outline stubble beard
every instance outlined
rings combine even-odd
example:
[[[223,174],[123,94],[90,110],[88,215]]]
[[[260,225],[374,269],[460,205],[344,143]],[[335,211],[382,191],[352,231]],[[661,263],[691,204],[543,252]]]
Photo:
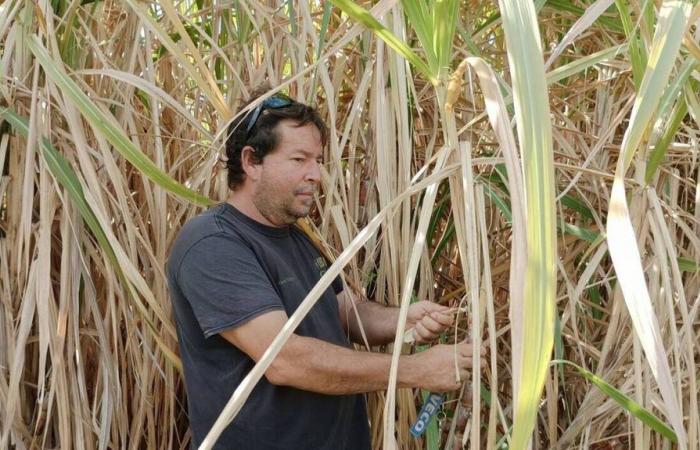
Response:
[[[303,204],[300,206],[295,205],[297,190],[290,194],[282,195],[273,194],[275,191],[267,186],[261,185],[255,195],[254,199],[254,203],[259,212],[269,221],[275,224],[291,225],[301,218],[308,216],[312,205]]]

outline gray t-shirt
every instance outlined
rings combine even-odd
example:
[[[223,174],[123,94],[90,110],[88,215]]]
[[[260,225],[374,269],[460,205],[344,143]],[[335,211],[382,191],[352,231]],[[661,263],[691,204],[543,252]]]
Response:
[[[225,202],[214,207],[185,223],[174,244],[166,267],[184,370],[193,447],[200,444],[237,386],[254,365],[254,361],[218,334],[270,310],[284,310],[290,317],[326,269],[326,261],[305,235],[295,227],[277,228],[264,225],[248,217]],[[221,436],[215,448],[243,450],[293,449],[364,450],[370,447],[364,397],[360,395],[330,396],[272,384],[262,378],[237,416]],[[299,335],[313,337],[345,347],[350,345],[341,325],[336,294],[344,289],[339,277],[319,300],[294,332]]]

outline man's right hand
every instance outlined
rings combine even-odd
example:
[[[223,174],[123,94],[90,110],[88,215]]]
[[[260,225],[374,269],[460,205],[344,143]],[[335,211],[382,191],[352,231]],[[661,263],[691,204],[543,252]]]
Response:
[[[418,367],[419,376],[415,384],[419,387],[434,392],[444,392],[458,390],[466,380],[472,366],[472,342],[463,342],[456,345],[436,345],[427,350],[411,356]]]

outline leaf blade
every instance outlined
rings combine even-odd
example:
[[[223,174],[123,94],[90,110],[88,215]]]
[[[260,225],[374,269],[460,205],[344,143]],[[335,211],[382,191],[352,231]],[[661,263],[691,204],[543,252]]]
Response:
[[[162,171],[142,152],[130,141],[119,127],[107,115],[103,113],[65,72],[52,60],[47,51],[41,44],[37,36],[32,36],[28,41],[28,46],[46,72],[61,89],[66,97],[70,99],[86,118],[93,127],[104,135],[107,140],[135,167],[144,175],[168,191],[186,200],[205,206],[213,204],[212,200],[187,188]]]
[[[332,0],[330,1],[354,20],[360,23],[379,37],[389,46],[402,56],[408,61],[433,84],[437,84],[436,74],[433,74],[428,65],[404,42],[380,23],[371,13],[349,0]]]
[[[668,439],[675,443],[679,442],[673,430],[651,412],[620,391],[600,377],[580,366],[570,361],[564,360],[553,360],[552,364],[564,364],[572,366],[583,376],[609,397],[616,402],[627,411],[642,422]]]

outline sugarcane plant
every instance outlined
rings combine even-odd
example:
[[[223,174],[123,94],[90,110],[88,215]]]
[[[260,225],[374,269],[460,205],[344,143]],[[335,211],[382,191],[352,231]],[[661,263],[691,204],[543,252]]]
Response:
[[[173,237],[186,220],[227,196],[221,161],[226,128],[260,79],[268,79],[273,89],[319,106],[331,129],[315,212],[303,225],[333,263],[235,393],[201,448],[209,448],[240,408],[283,344],[335,277],[341,274],[358,293],[401,309],[394,344],[384,349],[394,357],[386,391],[367,395],[374,448],[404,449],[624,447],[700,449],[697,315],[700,308],[700,197],[699,4],[690,0],[498,0],[268,2],[197,0],[147,2],[7,0],[0,5],[0,267],[0,448],[184,448],[189,442],[180,360],[163,269]],[[412,343],[405,319],[411,301],[425,298],[452,307],[456,320],[441,342],[471,341],[474,370],[458,392],[447,393],[418,438],[408,431],[432,393],[396,389],[398,355],[426,348]]]

